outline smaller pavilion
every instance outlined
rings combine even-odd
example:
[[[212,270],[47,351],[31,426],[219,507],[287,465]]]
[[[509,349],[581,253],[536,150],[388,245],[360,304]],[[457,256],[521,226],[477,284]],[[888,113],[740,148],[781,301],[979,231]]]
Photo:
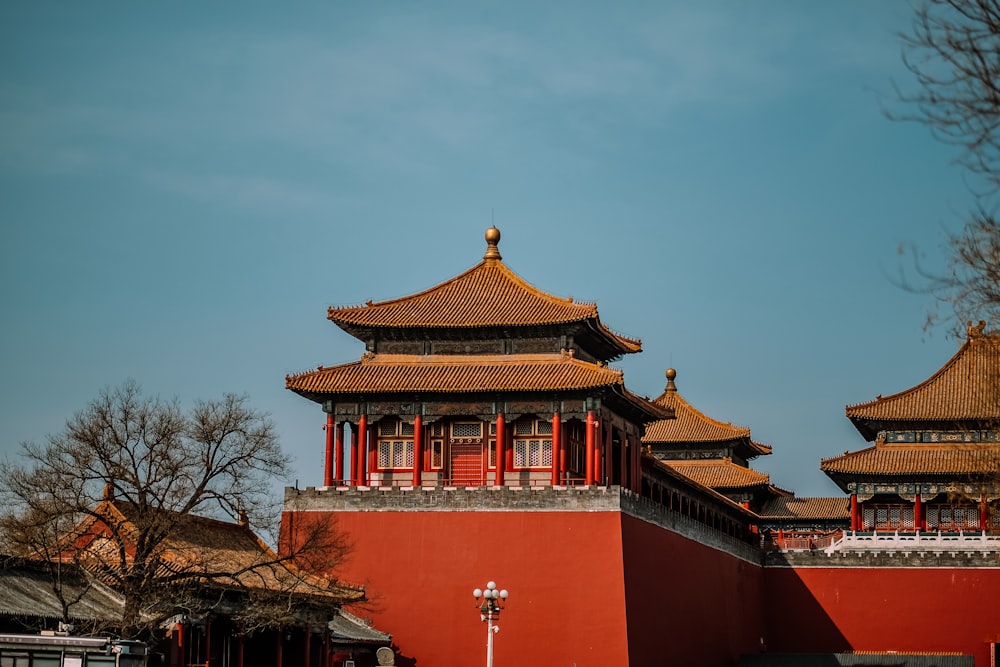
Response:
[[[674,411],[676,419],[657,421],[647,427],[643,443],[654,457],[670,468],[688,478],[719,493],[753,511],[757,511],[772,498],[793,495],[771,484],[769,475],[749,468],[749,462],[758,456],[771,454],[772,446],[754,441],[751,437],[750,429],[715,420],[693,407],[677,390],[675,382],[676,370],[672,368],[666,370],[667,383],[665,391],[653,402]]]
[[[925,381],[907,390],[846,408],[846,415],[871,447],[822,460],[821,468],[840,488],[851,495],[851,530],[872,531],[983,531],[1000,529],[1000,515],[995,506],[1000,494],[1000,335],[986,332],[985,321],[976,326],[969,322],[966,341],[947,363]]]

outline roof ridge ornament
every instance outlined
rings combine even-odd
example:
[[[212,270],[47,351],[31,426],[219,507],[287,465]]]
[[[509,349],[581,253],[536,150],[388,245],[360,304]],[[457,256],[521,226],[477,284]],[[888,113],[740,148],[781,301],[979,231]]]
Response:
[[[676,370],[672,368],[667,368],[665,374],[668,381],[665,390],[667,392],[678,392],[674,381],[676,377]]]
[[[969,320],[967,324],[967,333],[968,339],[982,337],[985,335],[985,330],[986,324],[985,320],[979,320],[978,325],[973,325],[972,320]]]
[[[501,260],[502,257],[498,249],[498,244],[501,237],[500,231],[494,226],[492,226],[486,230],[485,237],[488,246],[486,252],[483,257],[484,260]]]

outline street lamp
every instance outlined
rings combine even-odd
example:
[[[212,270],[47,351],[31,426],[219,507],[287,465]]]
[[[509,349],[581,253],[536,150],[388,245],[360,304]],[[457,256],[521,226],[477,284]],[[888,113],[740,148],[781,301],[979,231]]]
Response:
[[[487,667],[493,667],[493,650],[494,634],[499,632],[499,627],[493,621],[499,619],[500,612],[504,607],[509,594],[507,590],[498,590],[494,581],[488,581],[485,590],[476,588],[473,592],[477,607],[481,613],[481,620],[487,623]]]

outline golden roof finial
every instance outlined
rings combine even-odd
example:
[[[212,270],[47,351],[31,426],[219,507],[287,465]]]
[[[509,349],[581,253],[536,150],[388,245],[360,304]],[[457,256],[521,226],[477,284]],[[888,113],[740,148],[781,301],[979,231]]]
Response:
[[[498,249],[498,244],[501,238],[500,231],[494,226],[492,226],[486,230],[485,236],[488,246],[486,252],[483,257],[484,260],[489,259],[494,259],[498,260],[502,259]]]
[[[978,325],[974,325],[970,319],[967,326],[967,336],[970,338],[975,338],[983,336],[986,328],[986,322],[980,319]]]
[[[672,368],[668,368],[665,374],[668,381],[666,386],[665,391],[671,391],[676,392],[677,390],[674,380],[676,376],[676,370]]]

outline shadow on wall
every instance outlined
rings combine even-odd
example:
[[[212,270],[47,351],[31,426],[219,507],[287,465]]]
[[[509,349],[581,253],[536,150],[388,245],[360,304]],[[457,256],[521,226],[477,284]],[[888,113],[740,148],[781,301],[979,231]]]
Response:
[[[970,656],[886,654],[882,655],[860,654],[762,654],[743,656],[738,667],[974,667],[974,658]]]
[[[837,659],[836,654],[849,652],[852,648],[849,642],[816,598],[814,593],[793,568],[769,568],[764,571],[765,619],[766,646],[762,647],[765,651],[795,652],[804,655],[819,655],[815,652],[827,652],[818,657]],[[795,665],[801,663],[787,662],[763,663],[746,663],[758,665]],[[849,663],[833,662],[816,662],[809,665],[840,665]]]

